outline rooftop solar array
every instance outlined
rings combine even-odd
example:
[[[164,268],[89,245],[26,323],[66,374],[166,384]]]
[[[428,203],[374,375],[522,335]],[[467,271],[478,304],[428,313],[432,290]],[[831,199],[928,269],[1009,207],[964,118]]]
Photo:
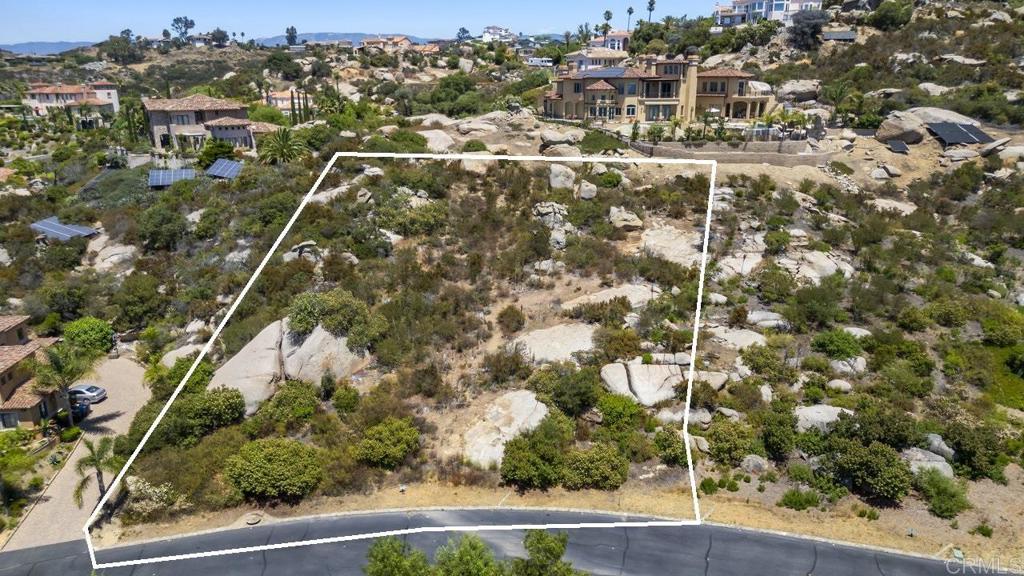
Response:
[[[96,230],[92,228],[84,226],[62,224],[56,215],[31,224],[30,228],[37,233],[45,235],[48,239],[62,241],[66,241],[72,238],[79,237],[87,237],[97,234]]]
[[[195,178],[195,169],[176,169],[174,170],[150,170],[149,175],[149,187],[166,187],[171,185],[176,182],[183,180],[191,180]]]
[[[965,124],[960,124],[948,122],[942,122],[938,123],[928,123],[926,127],[945,145],[970,144],[987,143],[994,142],[992,138],[976,126]]]
[[[240,173],[242,166],[240,162],[219,158],[206,170],[206,174],[213,177],[229,179],[236,178]]]
[[[910,149],[906,143],[900,140],[888,140],[887,145],[892,152],[898,153],[905,154],[909,153]]]

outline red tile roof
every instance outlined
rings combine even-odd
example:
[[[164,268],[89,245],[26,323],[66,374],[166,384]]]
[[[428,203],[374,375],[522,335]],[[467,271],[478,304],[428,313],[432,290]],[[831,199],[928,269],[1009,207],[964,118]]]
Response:
[[[39,340],[34,340],[25,344],[10,346],[0,346],[0,373],[4,372],[33,355],[43,347]]]
[[[148,111],[208,111],[231,110],[242,110],[246,108],[243,104],[230,100],[215,98],[201,94],[197,94],[177,99],[143,99],[143,106]]]
[[[615,87],[604,80],[600,80],[586,87],[586,90],[597,91],[614,91]]]
[[[204,126],[211,127],[215,127],[222,126],[220,127],[237,126],[248,126],[252,124],[251,120],[231,117],[222,117],[216,119],[204,122]]]
[[[87,86],[79,85],[44,85],[31,88],[28,92],[30,94],[79,94],[91,92],[93,90]]]
[[[0,316],[0,332],[5,332],[30,319],[30,316],[24,315],[6,315],[4,316]]]
[[[37,393],[34,388],[35,384],[35,380],[31,379],[18,387],[9,398],[0,405],[0,410],[23,410],[32,408],[41,403],[48,393]]]
[[[749,78],[754,76],[752,74],[733,68],[717,68],[706,71],[699,72],[697,77],[722,78]]]

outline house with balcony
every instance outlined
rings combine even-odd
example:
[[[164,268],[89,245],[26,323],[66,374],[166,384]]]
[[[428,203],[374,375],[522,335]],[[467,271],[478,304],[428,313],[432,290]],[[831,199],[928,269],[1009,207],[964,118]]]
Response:
[[[235,101],[210,97],[202,94],[196,94],[184,98],[172,99],[159,98],[143,99],[142,104],[147,116],[152,142],[159,151],[168,148],[178,149],[185,148],[197,150],[202,147],[206,139],[212,137],[228,141],[239,147],[251,148],[254,144],[251,128],[252,123],[247,118],[246,106]]]
[[[593,48],[599,47],[619,51],[628,51],[629,41],[631,36],[631,32],[619,30],[612,30],[606,35],[599,35],[589,41],[589,46]]]
[[[480,37],[481,41],[487,43],[494,42],[498,42],[510,44],[516,41],[518,35],[507,28],[495,25],[491,25],[484,28]]]
[[[745,119],[763,116],[774,108],[776,102],[769,85],[752,80],[750,74],[734,69],[716,69],[699,72],[699,57],[691,56],[685,59],[649,60],[643,66],[599,68],[567,73],[556,78],[539,100],[545,116],[565,119],[594,120],[612,123],[648,123],[667,122],[679,117],[684,124],[697,121],[706,113],[733,119]]]
[[[30,361],[39,351],[53,343],[53,339],[44,338],[30,339],[27,326],[28,316],[0,316],[0,429],[4,430],[22,427],[38,427],[48,418],[57,413],[58,406],[55,392],[38,392],[35,387]]]
[[[29,107],[35,116],[47,116],[53,108],[69,108],[76,114],[83,114],[85,110],[90,109],[94,112],[116,114],[120,108],[116,84],[104,81],[82,85],[46,84],[39,83],[31,84],[22,101],[25,106]]]
[[[569,72],[577,72],[600,68],[611,68],[620,66],[628,57],[628,53],[621,50],[614,50],[602,47],[590,47],[568,53],[562,58]]]
[[[752,23],[762,20],[773,20],[781,22],[785,26],[790,26],[794,15],[802,11],[815,10],[822,10],[822,0],[733,0],[730,4],[716,4],[713,16],[717,26],[729,27]]]

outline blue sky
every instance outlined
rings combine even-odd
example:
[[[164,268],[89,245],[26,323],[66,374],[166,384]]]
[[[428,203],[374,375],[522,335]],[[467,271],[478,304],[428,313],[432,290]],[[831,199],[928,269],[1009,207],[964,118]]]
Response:
[[[245,32],[247,38],[282,35],[286,26],[293,25],[301,32],[352,32],[385,33],[398,32],[427,37],[452,37],[461,25],[477,35],[485,25],[496,24],[527,33],[558,33],[575,29],[581,22],[600,23],[604,9],[613,11],[613,27],[624,28],[626,24],[626,8],[632,4],[636,12],[632,18],[645,17],[647,0],[617,0],[613,2],[530,0],[499,2],[479,0],[382,0],[375,2],[308,0],[289,1],[277,0],[216,1],[180,0],[173,2],[150,2],[143,0],[107,0],[100,2],[58,0],[41,3],[11,0],[3,9],[3,22],[0,26],[0,44],[34,41],[98,41],[127,28],[147,36],[159,35],[164,28],[170,29],[172,17],[186,15],[194,20],[199,31],[206,31],[217,27],[236,32]],[[715,0],[659,0],[653,17],[710,14]]]

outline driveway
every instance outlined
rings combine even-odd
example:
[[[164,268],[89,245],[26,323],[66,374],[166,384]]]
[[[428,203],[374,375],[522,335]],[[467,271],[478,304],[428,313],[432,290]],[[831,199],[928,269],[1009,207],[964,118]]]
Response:
[[[59,543],[83,538],[82,529],[100,495],[95,480],[83,497],[83,507],[79,508],[74,504],[73,493],[80,478],[74,468],[75,463],[87,453],[86,447],[80,443],[67,462],[45,491],[37,505],[31,510],[2,550],[6,551]],[[150,390],[143,384],[144,368],[132,360],[123,357],[116,359],[104,359],[97,365],[94,373],[81,381],[96,383],[107,389],[108,399],[92,406],[92,411],[80,425],[85,437],[93,439],[106,435],[114,435],[126,433],[135,414],[150,397]],[[104,479],[109,483],[114,477],[108,473]]]

